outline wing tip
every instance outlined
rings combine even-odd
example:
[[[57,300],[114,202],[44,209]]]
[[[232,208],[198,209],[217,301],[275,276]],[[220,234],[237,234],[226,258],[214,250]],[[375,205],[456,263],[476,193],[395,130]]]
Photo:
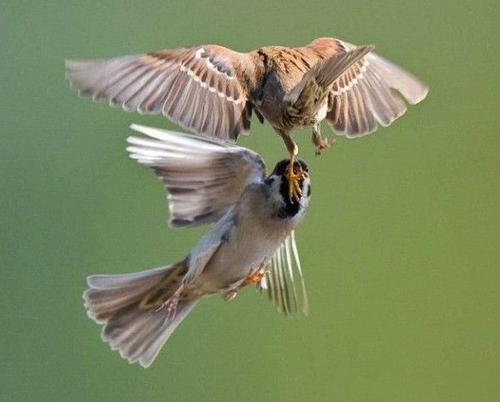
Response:
[[[408,103],[412,105],[415,105],[423,101],[427,96],[429,94],[430,88],[429,86],[423,83],[419,82],[421,86],[421,90],[419,95],[418,93],[415,98],[411,99],[407,99]]]
[[[142,129],[147,129],[150,127],[135,123],[131,123],[133,124],[130,124],[129,128],[135,131],[137,131],[143,133]]]
[[[65,67],[67,69],[71,69],[72,67],[70,66],[75,66],[81,62],[79,59],[73,59],[67,58],[69,59],[64,59]]]
[[[186,133],[177,132],[160,128],[153,127],[135,123],[133,123],[128,127],[132,130],[140,133],[150,138],[153,138],[158,140],[162,140],[166,138],[166,137],[171,138],[178,136],[186,136]]]
[[[355,48],[354,50],[356,50],[362,53],[363,55],[363,56],[373,51],[376,47],[374,44],[368,44],[366,45],[362,45]]]

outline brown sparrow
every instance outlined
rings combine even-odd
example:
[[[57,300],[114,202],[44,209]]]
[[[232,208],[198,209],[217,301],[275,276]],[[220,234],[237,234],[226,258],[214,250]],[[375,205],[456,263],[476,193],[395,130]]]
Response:
[[[236,140],[240,133],[248,131],[253,109],[260,121],[267,120],[284,141],[290,156],[290,195],[297,200],[300,190],[297,184],[301,172],[293,173],[293,163],[299,149],[290,136],[295,127],[312,127],[312,140],[319,154],[334,143],[321,136],[319,124],[325,118],[335,133],[353,138],[375,131],[379,125],[387,126],[407,110],[404,100],[413,105],[425,98],[428,88],[412,75],[394,64],[371,52],[372,46],[357,47],[335,38],[320,38],[303,47],[266,46],[247,53],[240,53],[218,45],[209,45],[160,51],[100,60],[66,60],[67,77],[82,95],[108,100],[111,105],[121,105],[124,110],[148,114],[162,114],[184,127],[197,133],[225,140]]]

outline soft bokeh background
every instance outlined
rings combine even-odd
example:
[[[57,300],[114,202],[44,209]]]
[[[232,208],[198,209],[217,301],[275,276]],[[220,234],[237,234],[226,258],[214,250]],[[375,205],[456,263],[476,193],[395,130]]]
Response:
[[[1,324],[0,401],[386,401],[497,401],[500,393],[499,188],[500,161],[499,74],[500,8],[497,1],[409,1],[387,0],[244,2],[140,1],[6,1],[0,14],[0,124],[0,214]],[[357,141],[340,140],[337,147],[319,159],[314,157],[308,134],[296,132],[303,156],[311,165],[314,189],[312,206],[298,233],[312,309],[308,318],[285,319],[250,288],[230,304],[213,297],[200,304],[168,343],[151,369],[129,365],[100,341],[98,327],[85,317],[81,297],[87,274],[129,272],[181,259],[205,230],[170,230],[165,226],[166,210],[162,188],[151,173],[127,158],[125,144],[130,122],[176,128],[164,118],[129,114],[77,97],[64,78],[64,57],[104,57],[193,44],[218,43],[243,51],[269,44],[302,45],[319,36],[336,36],[355,43],[375,43],[379,52],[415,73],[432,87],[428,99],[391,127]],[[253,121],[253,135],[240,142],[260,152],[271,163],[284,156],[283,146],[269,126]]]

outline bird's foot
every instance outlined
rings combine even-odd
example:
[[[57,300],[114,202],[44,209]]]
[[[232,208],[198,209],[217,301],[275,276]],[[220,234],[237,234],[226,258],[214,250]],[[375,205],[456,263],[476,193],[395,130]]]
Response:
[[[225,301],[229,301],[234,299],[237,295],[239,290],[247,286],[254,285],[260,282],[265,275],[267,271],[265,270],[267,257],[259,266],[255,271],[249,273],[238,286],[232,288],[223,293],[223,297]]]
[[[260,282],[265,275],[265,271],[259,269],[259,271],[251,273],[246,277],[240,285],[227,291],[223,293],[223,299],[226,301],[230,301],[234,299],[237,295],[239,290],[244,287],[254,285]]]
[[[294,201],[298,202],[302,194],[302,191],[299,183],[305,178],[306,174],[303,170],[300,164],[295,164],[295,159],[293,156],[290,160],[290,163],[285,174],[288,180],[289,186],[289,197],[292,202]]]
[[[158,307],[156,311],[159,311],[163,309],[166,309],[167,315],[167,319],[168,321],[172,321],[175,317],[176,316],[177,308],[181,295],[184,290],[184,286],[182,284],[167,300]]]
[[[335,139],[330,139],[325,137],[321,134],[320,129],[318,125],[317,126],[313,127],[312,136],[312,141],[315,146],[315,153],[316,155],[320,155],[325,151],[331,147],[336,143]]]
[[[324,137],[323,136],[319,142],[315,144],[316,146],[315,151],[315,155],[319,156],[320,155],[325,151],[336,144],[336,140],[334,139],[329,139]]]
[[[243,283],[245,286],[248,285],[254,285],[260,282],[264,276],[265,275],[265,271],[263,269],[259,269],[258,271],[251,273],[246,277]]]

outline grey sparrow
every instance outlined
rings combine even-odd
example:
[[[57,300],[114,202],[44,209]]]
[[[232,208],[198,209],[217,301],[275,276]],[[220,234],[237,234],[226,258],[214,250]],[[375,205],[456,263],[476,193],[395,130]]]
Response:
[[[102,339],[131,363],[137,362],[145,367],[150,366],[162,347],[180,323],[201,299],[209,295],[220,294],[227,300],[231,299],[244,287],[255,285],[270,298],[279,310],[286,314],[307,313],[308,301],[294,235],[294,230],[307,209],[311,190],[307,165],[301,160],[294,161],[294,167],[301,193],[295,201],[290,200],[288,193],[288,159],[277,163],[273,171],[268,175],[262,157],[249,149],[209,139],[141,126],[133,125],[133,129],[143,133],[146,137],[128,137],[130,156],[141,164],[152,168],[165,185],[170,213],[169,225],[173,227],[191,227],[203,224],[214,224],[181,261],[158,268],[135,273],[112,275],[92,275],[87,278],[88,287],[83,296],[89,317],[102,325]]]

